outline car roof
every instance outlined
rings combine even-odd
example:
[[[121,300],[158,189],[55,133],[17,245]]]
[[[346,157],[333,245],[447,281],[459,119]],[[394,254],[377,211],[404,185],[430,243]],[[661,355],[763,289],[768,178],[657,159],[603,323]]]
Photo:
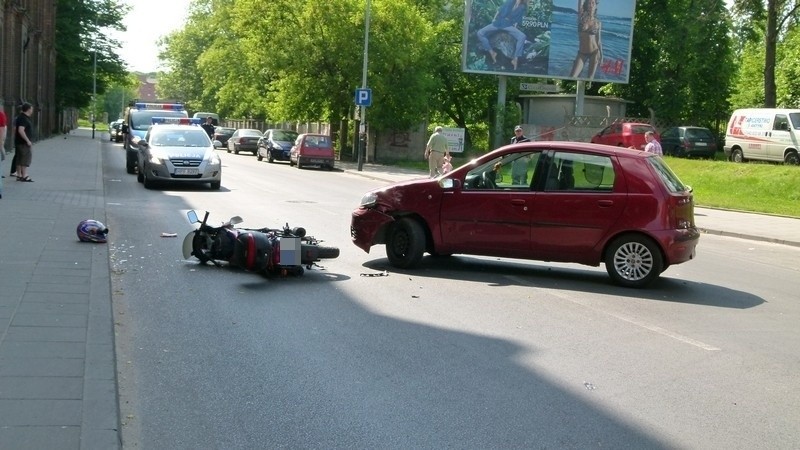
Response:
[[[196,125],[180,124],[160,124],[152,126],[152,130],[172,131],[179,130],[196,130],[205,134],[205,131],[200,127]]]
[[[586,142],[560,141],[531,141],[523,143],[508,144],[489,153],[503,153],[516,152],[521,147],[532,150],[556,150],[583,151],[595,154],[628,158],[641,159],[655,156],[654,154],[638,150],[603,144],[598,144]]]

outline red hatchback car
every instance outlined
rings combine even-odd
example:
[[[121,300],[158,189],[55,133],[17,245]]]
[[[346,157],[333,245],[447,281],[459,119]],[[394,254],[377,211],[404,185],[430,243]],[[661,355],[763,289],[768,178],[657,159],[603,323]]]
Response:
[[[306,133],[298,135],[289,153],[290,162],[290,166],[296,164],[298,168],[309,166],[317,166],[332,170],[335,164],[335,152],[331,138],[327,135]]]
[[[389,263],[398,268],[412,268],[420,262],[424,252],[434,255],[468,254],[593,265],[605,264],[608,274],[615,283],[628,287],[645,287],[671,265],[686,262],[694,257],[700,234],[694,223],[694,204],[692,190],[683,184],[660,157],[647,153],[577,142],[532,142],[502,147],[438,178],[411,180],[368,192],[351,217],[351,236],[355,245],[368,252],[373,245],[385,244]]]
[[[647,131],[652,131],[655,135],[656,139],[659,140],[659,135],[652,125],[644,123],[620,122],[609,125],[591,138],[591,142],[595,143],[643,150],[646,144],[646,141],[644,136]]]

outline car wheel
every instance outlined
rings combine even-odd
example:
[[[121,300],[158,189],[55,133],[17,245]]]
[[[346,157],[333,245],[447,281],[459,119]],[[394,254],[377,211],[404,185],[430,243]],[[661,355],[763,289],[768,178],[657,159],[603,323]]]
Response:
[[[230,147],[227,147],[226,149],[229,154],[231,153],[231,151]]]
[[[143,169],[141,170],[139,170],[137,174],[137,180],[140,184],[141,183],[144,181],[144,174],[143,176],[144,171]]]
[[[392,265],[399,268],[406,269],[416,266],[421,260],[426,245],[424,232],[421,225],[416,221],[410,218],[402,218],[391,225],[387,237],[386,248],[387,258]]]
[[[210,183],[210,188],[213,190],[220,190],[221,186],[221,180],[219,181],[215,181]]]
[[[298,169],[301,169],[301,163],[299,157],[296,164]]]
[[[607,271],[613,282],[624,287],[641,288],[646,286],[658,277],[663,270],[663,260],[659,247],[649,238],[639,235],[625,235],[617,238],[607,247],[605,262]]]
[[[731,161],[735,162],[740,163],[744,162],[745,160],[743,156],[743,152],[739,149],[737,148],[732,151],[731,157]]]
[[[800,157],[798,157],[798,153],[793,151],[791,151],[786,154],[784,159],[785,163],[785,164],[792,165],[796,165],[800,164]]]
[[[270,151],[268,151],[268,161],[269,163],[273,163],[274,161],[274,157],[272,152]]]
[[[132,174],[136,173],[136,163],[132,161],[128,160],[127,162],[126,160],[126,171],[128,174]]]

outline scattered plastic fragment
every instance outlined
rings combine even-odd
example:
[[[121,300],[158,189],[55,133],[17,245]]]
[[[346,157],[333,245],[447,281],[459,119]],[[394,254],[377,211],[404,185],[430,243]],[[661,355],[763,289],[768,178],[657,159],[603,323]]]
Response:
[[[161,235],[161,237],[177,237],[177,233],[172,233],[162,232]]]
[[[384,270],[383,272],[373,273],[361,273],[360,276],[365,277],[382,277],[389,276],[388,271]]]

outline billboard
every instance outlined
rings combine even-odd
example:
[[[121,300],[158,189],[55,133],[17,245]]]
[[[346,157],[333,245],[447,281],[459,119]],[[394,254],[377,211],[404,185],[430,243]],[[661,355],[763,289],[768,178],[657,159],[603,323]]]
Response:
[[[629,78],[635,0],[619,0],[598,2],[598,0],[466,0],[462,55],[462,68],[463,72],[623,83],[627,83]]]

